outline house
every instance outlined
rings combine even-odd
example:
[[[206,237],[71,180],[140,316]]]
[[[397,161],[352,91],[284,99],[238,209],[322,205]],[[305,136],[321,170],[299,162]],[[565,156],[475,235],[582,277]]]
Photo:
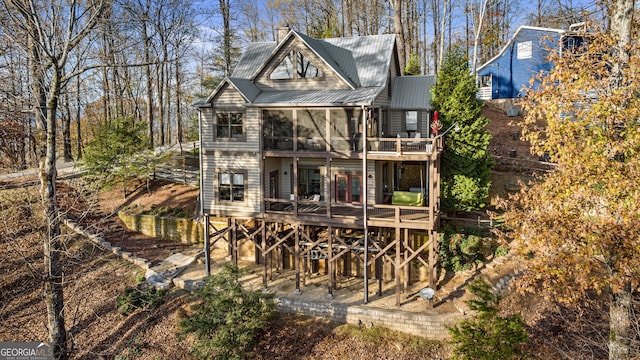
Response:
[[[522,88],[530,86],[530,79],[541,72],[548,72],[554,67],[553,63],[549,61],[549,51],[560,51],[579,47],[582,43],[582,37],[575,32],[573,27],[568,31],[556,29],[525,26],[521,26],[499,54],[481,66],[476,71],[478,86],[478,98],[482,100],[505,99],[513,99],[522,95]],[[533,87],[537,86],[539,82],[534,82]]]
[[[261,42],[248,45],[231,76],[224,79],[205,101],[199,102],[201,154],[201,203],[205,224],[205,248],[220,242],[229,247],[229,254],[235,262],[239,258],[252,259],[264,266],[263,280],[266,287],[268,266],[296,271],[296,292],[300,291],[306,275],[315,271],[327,274],[329,297],[335,287],[335,273],[364,278],[366,303],[368,279],[392,278],[396,280],[397,303],[400,304],[401,278],[405,283],[418,276],[411,266],[427,268],[430,285],[434,287],[439,206],[440,162],[442,137],[429,137],[431,108],[429,91],[435,80],[433,76],[401,77],[394,34],[345,38],[315,39],[285,27],[279,29],[277,42]],[[212,220],[225,218],[222,226]]]

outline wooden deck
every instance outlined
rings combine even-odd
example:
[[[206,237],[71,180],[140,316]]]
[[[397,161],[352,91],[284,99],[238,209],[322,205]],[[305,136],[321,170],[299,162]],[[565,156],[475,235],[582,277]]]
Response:
[[[362,205],[332,203],[330,204],[324,201],[314,201],[304,200],[294,201],[278,199],[265,199],[265,218],[284,218],[309,223],[313,223],[319,226],[336,225],[348,222],[355,224],[357,229],[363,227],[363,216],[364,210]],[[429,207],[386,205],[375,205],[367,206],[367,222],[368,226],[429,230],[433,229],[435,215]]]

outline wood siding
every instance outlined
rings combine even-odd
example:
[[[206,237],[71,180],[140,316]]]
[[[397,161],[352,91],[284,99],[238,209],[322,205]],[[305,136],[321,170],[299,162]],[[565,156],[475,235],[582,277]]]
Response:
[[[238,106],[242,106],[246,101],[242,95],[234,88],[227,83],[226,82],[220,90],[212,100],[213,106],[219,108],[227,106],[237,107]]]
[[[246,140],[238,141],[238,139],[215,138],[216,119],[214,115],[216,110],[215,106],[214,108],[200,108],[202,118],[201,136],[203,151],[234,151],[257,152],[260,150],[260,141],[261,137],[260,122],[260,109],[249,108],[244,112]],[[238,111],[245,111],[241,108],[238,108]]]
[[[260,213],[261,209],[262,189],[261,184],[260,157],[251,153],[244,153],[238,152],[234,154],[227,154],[219,153],[203,156],[202,171],[203,178],[201,191],[205,212],[213,215],[222,216],[232,215],[239,216],[252,216]],[[245,202],[221,202],[217,201],[218,189],[218,183],[217,174],[221,171],[226,170],[245,170],[247,173],[246,179],[245,198]]]

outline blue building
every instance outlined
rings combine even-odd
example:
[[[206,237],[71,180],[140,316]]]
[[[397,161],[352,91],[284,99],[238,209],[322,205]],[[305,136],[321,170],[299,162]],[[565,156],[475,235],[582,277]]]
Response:
[[[572,48],[578,46],[580,42],[578,37],[574,36],[575,33],[557,29],[521,26],[498,55],[481,66],[476,71],[478,86],[478,98],[483,100],[516,98],[522,94],[523,87],[528,86],[531,78],[538,73],[550,71],[554,65],[549,60],[549,51],[559,51],[563,48]],[[562,43],[562,48],[558,45]],[[534,83],[534,87],[538,84]]]

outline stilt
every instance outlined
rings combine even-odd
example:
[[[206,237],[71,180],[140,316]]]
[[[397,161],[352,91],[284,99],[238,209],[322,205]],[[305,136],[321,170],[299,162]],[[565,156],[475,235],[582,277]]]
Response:
[[[394,268],[395,276],[395,282],[396,302],[396,306],[401,306],[401,273],[400,269],[401,259],[401,242],[402,244],[401,234],[402,234],[399,227],[396,227],[396,237],[395,241],[396,251],[396,256]]]
[[[297,223],[294,228],[295,234],[295,251],[294,249],[295,274],[296,288],[294,294],[298,295],[301,294],[300,283],[300,245],[299,247],[300,239],[300,227]]]
[[[404,267],[404,271],[403,288],[401,292],[406,293],[407,290],[409,285],[410,273],[410,267],[408,262]],[[404,231],[403,246],[405,250],[404,251],[404,256],[405,262],[409,257],[409,253],[407,249],[409,248],[409,229],[405,228]]]
[[[261,249],[261,259],[263,267],[263,275],[262,273],[263,281],[263,286],[265,289],[268,287],[267,272],[267,258],[266,249],[267,239],[266,241],[267,233],[267,225],[265,222],[262,230]]]
[[[204,214],[204,245],[205,267],[205,272],[207,277],[211,275],[211,266],[210,243],[210,218],[208,214]]]
[[[327,260],[327,267],[329,279],[328,280],[328,292],[327,299],[334,299],[333,292],[334,285],[333,282],[333,261],[331,260],[333,251],[333,228],[329,225],[328,232],[328,237]]]

